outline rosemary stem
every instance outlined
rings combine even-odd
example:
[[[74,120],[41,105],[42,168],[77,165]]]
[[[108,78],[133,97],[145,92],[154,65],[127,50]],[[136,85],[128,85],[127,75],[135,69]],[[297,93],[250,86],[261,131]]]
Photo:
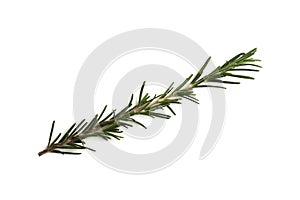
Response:
[[[157,110],[168,108],[175,116],[175,113],[171,107],[174,104],[181,104],[181,100],[184,98],[196,103],[200,101],[195,97],[194,88],[210,87],[227,89],[225,87],[216,85],[216,83],[233,84],[239,84],[239,82],[226,81],[221,78],[225,77],[229,77],[249,79],[253,79],[252,77],[236,74],[232,74],[232,71],[248,71],[256,72],[260,70],[250,68],[253,67],[262,67],[253,62],[261,61],[250,57],[256,52],[256,48],[246,53],[239,54],[215,69],[208,74],[203,76],[203,72],[210,60],[210,58],[208,58],[199,71],[194,76],[192,80],[193,75],[190,76],[183,81],[177,88],[173,89],[173,82],[165,92],[152,98],[147,93],[143,95],[143,90],[145,85],[145,81],[140,90],[138,101],[136,105],[132,105],[133,95],[131,97],[129,104],[119,112],[111,111],[102,121],[101,119],[107,107],[106,105],[99,116],[97,115],[89,122],[81,121],[76,127],[76,123],[71,126],[64,134],[61,133],[51,142],[54,125],[54,121],[53,120],[47,147],[38,153],[39,157],[49,152],[53,153],[68,154],[81,154],[70,151],[62,151],[59,149],[85,149],[94,150],[84,146],[84,139],[89,137],[98,136],[107,139],[115,138],[119,139],[123,137],[118,134],[124,132],[119,128],[127,128],[132,126],[132,124],[137,124],[145,128],[147,127],[135,120],[132,116],[139,115],[147,115],[154,118],[155,117],[168,119],[172,116],[160,112]]]

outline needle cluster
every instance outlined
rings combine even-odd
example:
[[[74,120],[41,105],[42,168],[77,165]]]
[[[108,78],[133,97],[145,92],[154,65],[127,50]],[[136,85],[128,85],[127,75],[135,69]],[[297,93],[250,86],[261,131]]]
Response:
[[[128,103],[122,110],[118,111],[114,110],[107,113],[107,106],[104,107],[101,113],[96,115],[90,122],[83,120],[79,123],[74,123],[65,133],[59,133],[53,140],[52,138],[55,122],[54,120],[52,124],[48,143],[45,149],[38,153],[39,156],[48,153],[71,154],[76,155],[81,153],[75,150],[87,149],[92,151],[96,151],[85,146],[84,139],[88,137],[99,137],[108,140],[113,138],[118,140],[122,138],[123,128],[129,128],[135,125],[139,125],[146,129],[146,126],[132,117],[136,115],[143,115],[155,118],[169,119],[172,116],[169,114],[165,114],[159,111],[167,109],[174,115],[177,115],[171,107],[175,104],[180,104],[183,98],[198,104],[199,100],[194,92],[194,88],[201,88],[208,87],[226,89],[223,84],[240,84],[239,79],[255,79],[252,77],[237,73],[240,72],[258,72],[261,67],[260,65],[256,64],[260,60],[252,58],[256,51],[256,48],[246,53],[240,53],[216,68],[211,72],[206,75],[202,75],[210,60],[210,56],[206,61],[198,72],[194,76],[193,74],[186,78],[182,83],[175,87],[173,83],[161,94],[151,97],[149,93],[144,93],[145,81],[141,86],[136,104],[133,104],[134,97],[133,93]],[[224,78],[235,78],[235,80],[227,80]]]

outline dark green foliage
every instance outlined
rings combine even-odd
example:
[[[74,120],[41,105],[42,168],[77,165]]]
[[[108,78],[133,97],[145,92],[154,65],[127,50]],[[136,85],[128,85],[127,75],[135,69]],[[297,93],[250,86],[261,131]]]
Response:
[[[53,120],[48,143],[47,148],[39,153],[40,156],[48,152],[64,154],[69,154],[76,155],[80,153],[70,151],[70,150],[87,149],[93,151],[94,150],[84,146],[84,139],[88,137],[99,137],[108,140],[112,138],[119,139],[124,138],[119,134],[123,133],[122,128],[127,128],[131,127],[135,124],[145,128],[146,126],[134,119],[133,116],[138,115],[145,115],[154,118],[168,119],[172,116],[159,112],[167,108],[173,115],[177,115],[171,107],[174,104],[180,104],[183,98],[198,104],[199,100],[195,96],[194,89],[207,87],[227,89],[219,83],[228,84],[240,84],[240,81],[224,80],[224,78],[228,77],[236,79],[254,79],[253,77],[235,73],[238,72],[258,72],[261,67],[255,63],[261,60],[253,59],[252,57],[256,51],[256,48],[246,53],[239,54],[227,61],[221,66],[219,66],[207,75],[203,76],[203,74],[210,60],[210,56],[206,61],[201,68],[195,75],[191,75],[174,89],[173,82],[161,95],[155,95],[151,98],[148,93],[144,93],[145,83],[144,81],[140,89],[137,103],[134,106],[133,102],[134,96],[132,94],[128,103],[124,108],[117,113],[115,110],[111,111],[104,117],[107,107],[106,105],[99,116],[97,114],[89,123],[84,120],[77,124],[75,123],[64,133],[59,133],[57,137],[51,142],[55,123]]]

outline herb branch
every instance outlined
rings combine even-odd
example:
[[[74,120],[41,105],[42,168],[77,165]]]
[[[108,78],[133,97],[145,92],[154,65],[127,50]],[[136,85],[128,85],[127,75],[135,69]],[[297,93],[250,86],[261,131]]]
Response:
[[[124,137],[120,135],[123,131],[120,128],[128,128],[137,125],[146,128],[142,123],[134,119],[133,116],[138,115],[143,115],[155,118],[169,119],[171,115],[158,112],[161,110],[168,109],[173,115],[177,115],[171,107],[175,104],[180,104],[183,98],[198,104],[199,102],[194,91],[195,88],[201,88],[208,87],[226,89],[224,86],[218,83],[231,84],[241,84],[236,80],[241,79],[254,79],[253,77],[235,73],[238,72],[258,72],[261,65],[255,64],[261,60],[252,58],[256,51],[256,48],[246,53],[240,53],[224,63],[223,65],[219,66],[207,75],[203,75],[203,73],[210,60],[210,56],[206,61],[198,72],[194,76],[193,74],[188,77],[179,85],[175,88],[173,83],[161,94],[152,97],[147,93],[144,92],[145,82],[143,82],[139,92],[137,103],[133,104],[134,95],[132,93],[129,103],[123,109],[118,112],[114,110],[106,114],[107,105],[104,107],[101,113],[96,115],[90,122],[83,120],[79,123],[75,123],[64,133],[59,133],[53,140],[52,138],[55,122],[54,120],[52,124],[47,147],[38,153],[39,156],[49,153],[70,154],[75,155],[82,154],[79,152],[74,152],[73,150],[87,149],[92,151],[96,151],[85,146],[84,139],[90,137],[99,137],[108,140],[113,138],[118,140]],[[230,78],[237,78],[234,80],[226,80],[225,77]]]

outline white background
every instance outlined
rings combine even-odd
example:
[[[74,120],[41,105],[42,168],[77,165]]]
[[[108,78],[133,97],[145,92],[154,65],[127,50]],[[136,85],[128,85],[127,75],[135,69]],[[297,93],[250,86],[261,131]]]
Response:
[[[299,185],[300,175],[299,169],[300,137],[298,124],[299,118],[299,98],[298,93],[300,32],[299,27],[299,8],[296,1],[287,0],[283,1],[236,1],[230,0],[224,1],[155,1],[71,1],[0,1],[0,37],[1,141],[0,150],[1,154],[0,177],[1,199],[16,199],[20,198],[37,199],[164,199],[295,199],[300,199]],[[184,34],[198,43],[212,56],[215,63],[220,64],[237,53],[258,47],[257,57],[263,60],[263,70],[256,75],[256,81],[246,81],[241,85],[232,87],[226,91],[227,103],[226,121],[220,141],[212,153],[204,160],[197,160],[201,145],[199,136],[187,153],[176,163],[163,171],[146,175],[129,175],[116,172],[99,164],[86,153],[78,157],[54,155],[37,156],[37,152],[43,147],[47,141],[51,121],[55,118],[58,123],[56,131],[64,128],[73,122],[72,107],[73,89],[77,74],[86,57],[102,42],[117,34],[134,29],[148,27],[169,29]],[[208,103],[202,102],[200,109]]]

